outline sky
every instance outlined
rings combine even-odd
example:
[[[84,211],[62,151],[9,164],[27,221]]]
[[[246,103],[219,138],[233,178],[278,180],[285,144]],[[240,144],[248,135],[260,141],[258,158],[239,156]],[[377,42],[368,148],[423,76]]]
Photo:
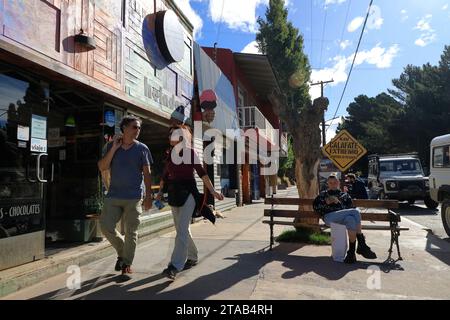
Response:
[[[437,64],[446,44],[450,46],[450,0],[374,0],[368,21],[343,100],[338,110],[338,104],[347,80],[370,0],[287,0],[286,5],[289,13],[288,18],[304,37],[304,51],[308,57],[312,68],[311,80],[315,82],[333,79],[335,82],[325,87],[324,94],[331,101],[325,117],[329,121],[337,111],[337,116],[345,116],[348,105],[360,94],[374,96],[392,87],[392,79],[398,78],[407,64],[422,65],[426,63]],[[186,14],[195,27],[195,40],[202,46],[213,46],[216,41],[221,48],[228,48],[236,52],[258,53],[255,43],[258,16],[264,17],[269,0],[174,0]],[[327,133],[327,141],[333,136],[338,120],[334,120]],[[310,92],[313,98],[320,96],[320,88],[316,85]]]

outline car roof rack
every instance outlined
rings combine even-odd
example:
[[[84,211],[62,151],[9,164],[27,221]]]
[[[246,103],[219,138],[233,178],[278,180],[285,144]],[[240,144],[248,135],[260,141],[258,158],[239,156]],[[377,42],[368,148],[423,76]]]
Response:
[[[399,158],[408,157],[419,158],[418,152],[414,152],[410,153],[405,153],[399,154],[401,153],[395,154],[374,154],[367,156],[370,158]]]

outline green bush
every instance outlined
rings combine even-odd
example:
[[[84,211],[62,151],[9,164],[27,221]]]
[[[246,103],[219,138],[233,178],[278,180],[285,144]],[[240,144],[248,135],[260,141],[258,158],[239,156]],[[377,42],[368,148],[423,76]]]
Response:
[[[318,245],[331,245],[331,237],[330,233],[326,232],[320,232],[316,231],[306,228],[299,228],[297,229],[287,230],[277,237],[276,240],[277,242],[304,243]]]

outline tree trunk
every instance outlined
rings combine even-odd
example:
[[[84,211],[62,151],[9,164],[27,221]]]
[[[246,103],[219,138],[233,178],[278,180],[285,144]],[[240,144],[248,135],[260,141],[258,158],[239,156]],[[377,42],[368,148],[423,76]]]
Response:
[[[317,172],[319,161],[318,159],[312,167],[308,167],[301,163],[300,159],[296,159],[296,176],[298,193],[300,198],[313,199],[318,195],[319,187],[317,173],[310,179],[305,180],[304,176],[309,176],[309,172]],[[295,222],[316,225],[320,222],[317,218],[306,218],[304,219],[296,219]],[[312,210],[312,206],[300,206],[300,210]]]
[[[286,101],[281,95],[272,93],[269,97],[274,107],[275,113],[286,123],[293,138],[294,149],[296,162],[296,180],[299,197],[305,199],[315,198],[319,192],[318,167],[322,154],[320,146],[321,144],[321,136],[320,125],[323,118],[323,114],[328,107],[328,98],[317,98],[312,105],[310,104],[301,108],[300,114],[294,108],[293,110],[286,107]],[[318,218],[311,219],[296,219],[295,222],[318,225]],[[311,210],[311,207],[306,206],[298,209],[307,210]]]

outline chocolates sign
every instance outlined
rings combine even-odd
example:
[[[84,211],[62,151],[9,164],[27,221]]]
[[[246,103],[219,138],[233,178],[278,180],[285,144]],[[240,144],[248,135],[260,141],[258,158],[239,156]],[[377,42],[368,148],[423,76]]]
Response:
[[[39,215],[41,212],[41,205],[39,204],[28,204],[24,205],[16,205],[6,206],[0,207],[0,220],[8,218],[15,218],[28,216]]]

